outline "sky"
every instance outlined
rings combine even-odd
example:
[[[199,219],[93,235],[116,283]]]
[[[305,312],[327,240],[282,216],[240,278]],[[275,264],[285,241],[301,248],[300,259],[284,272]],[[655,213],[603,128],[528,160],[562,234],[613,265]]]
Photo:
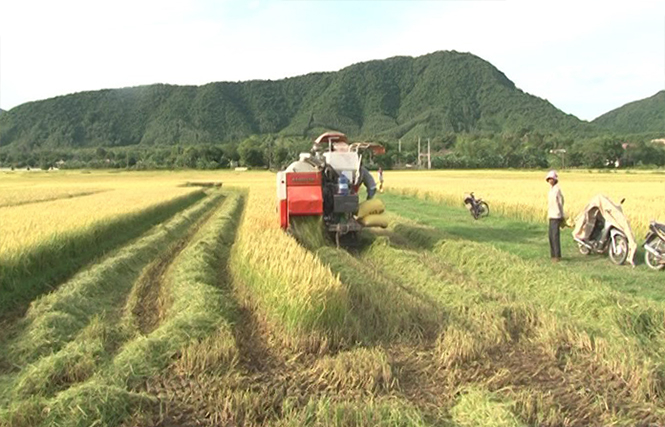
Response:
[[[493,64],[524,91],[547,100],[558,108],[587,121],[627,103],[651,96],[665,88],[665,1],[466,0],[247,0],[0,0],[0,108],[7,110],[26,102],[83,91],[162,83],[184,85],[199,85],[219,81],[274,80],[320,71],[336,71],[355,63],[398,56],[418,56],[441,50],[467,51]]]

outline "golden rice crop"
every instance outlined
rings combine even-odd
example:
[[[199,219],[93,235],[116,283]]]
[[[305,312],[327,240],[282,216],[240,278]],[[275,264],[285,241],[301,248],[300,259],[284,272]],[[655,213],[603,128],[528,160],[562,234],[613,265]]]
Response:
[[[385,185],[387,190],[461,205],[465,193],[473,191],[477,197],[481,197],[489,203],[491,212],[503,214],[525,220],[545,220],[547,210],[547,197],[549,186],[545,181],[545,171],[522,171],[488,170],[471,171],[449,170],[447,171],[393,171],[385,172]],[[594,171],[560,171],[560,185],[564,194],[566,216],[574,218],[594,195],[601,193],[609,197],[616,203],[625,198],[624,210],[635,232],[642,235],[651,219],[665,221],[665,203],[662,196],[665,191],[665,174],[643,172],[621,171],[602,173]]]
[[[83,197],[53,200],[47,202],[5,207],[0,209],[0,260],[11,257],[22,251],[33,247],[48,239],[79,229],[122,215],[134,213],[155,205],[198,190],[194,188],[152,187],[140,185],[132,187],[119,188]]]
[[[24,188],[0,188],[0,208],[11,206],[15,206],[68,198],[79,197],[93,194],[104,191],[102,189],[79,187],[33,187],[28,189]]]
[[[317,257],[280,229],[276,208],[274,184],[265,182],[251,187],[249,197],[231,260],[231,270],[237,282],[242,284],[241,291],[252,305],[276,328],[284,331],[285,340],[289,344],[321,349],[339,337],[342,332],[353,333],[353,328],[347,328],[348,296],[346,288]]]
[[[230,182],[237,186],[253,187],[259,185],[272,189],[274,175],[264,172],[203,171],[155,172],[131,172],[97,171],[93,173],[83,173],[76,171],[40,172],[5,172],[0,177],[0,261],[13,257],[42,243],[75,230],[80,230],[119,216],[135,213],[150,207],[199,190],[197,187],[181,187],[186,181],[223,181],[226,186]]]

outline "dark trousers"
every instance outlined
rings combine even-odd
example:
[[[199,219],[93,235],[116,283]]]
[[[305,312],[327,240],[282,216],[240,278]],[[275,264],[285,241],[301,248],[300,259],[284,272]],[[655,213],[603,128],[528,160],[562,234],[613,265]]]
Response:
[[[555,219],[549,218],[549,234],[550,252],[552,258],[561,258],[560,233],[560,227],[561,219]]]

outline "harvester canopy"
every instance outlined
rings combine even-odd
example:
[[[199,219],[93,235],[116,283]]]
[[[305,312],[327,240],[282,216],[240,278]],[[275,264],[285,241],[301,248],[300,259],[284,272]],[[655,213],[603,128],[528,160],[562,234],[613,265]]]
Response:
[[[573,232],[573,236],[578,239],[586,241],[590,236],[593,230],[593,226],[589,227],[587,225],[595,222],[599,214],[603,218],[606,224],[615,228],[622,232],[626,235],[628,242],[628,260],[634,265],[634,257],[638,246],[633,232],[623,211],[621,206],[614,203],[605,195],[600,194],[593,197],[583,210],[575,219],[575,227]]]

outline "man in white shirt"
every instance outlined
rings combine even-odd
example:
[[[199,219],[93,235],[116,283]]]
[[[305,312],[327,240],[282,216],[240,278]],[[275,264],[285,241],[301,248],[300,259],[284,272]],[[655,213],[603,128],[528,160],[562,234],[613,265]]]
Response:
[[[553,262],[558,262],[561,258],[560,233],[560,229],[565,220],[564,215],[564,198],[561,190],[558,184],[558,175],[555,170],[550,170],[545,179],[551,186],[548,196],[549,239],[551,256]]]

